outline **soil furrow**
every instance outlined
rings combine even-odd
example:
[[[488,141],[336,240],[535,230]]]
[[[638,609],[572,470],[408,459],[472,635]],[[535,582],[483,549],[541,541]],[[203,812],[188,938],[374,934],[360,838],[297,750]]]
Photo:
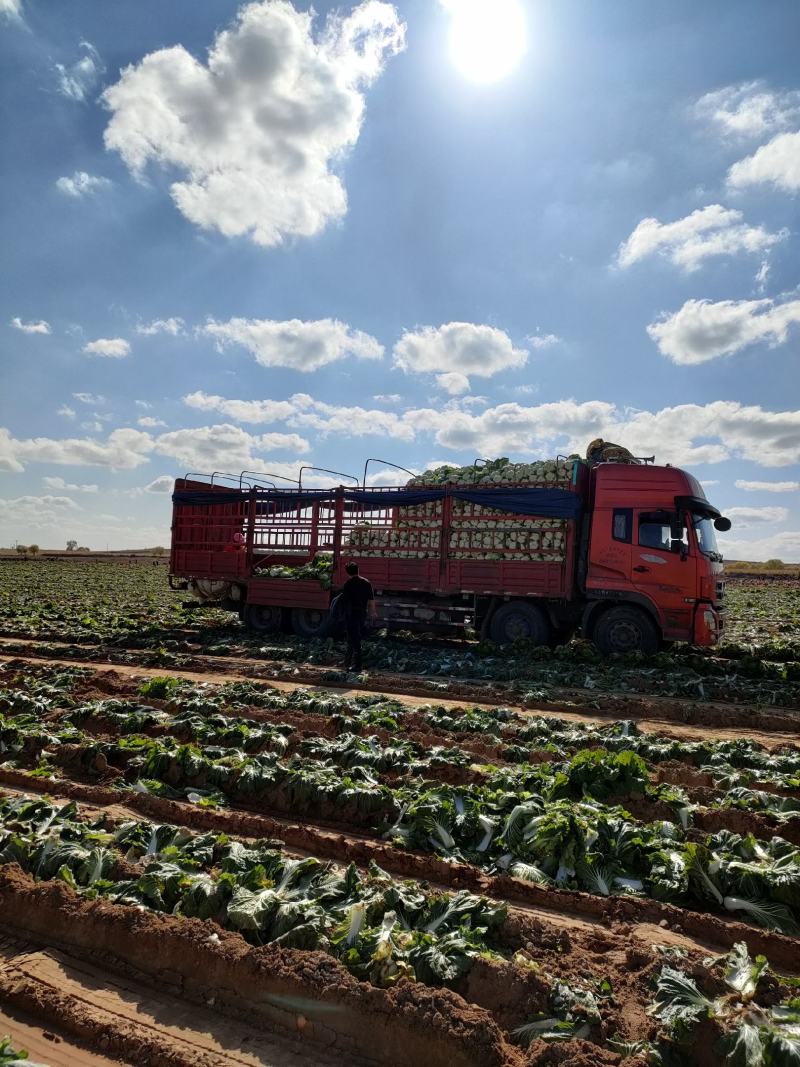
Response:
[[[451,992],[407,983],[386,991],[356,981],[335,960],[321,952],[285,950],[270,945],[253,949],[238,935],[220,929],[214,940],[205,921],[149,913],[101,901],[82,901],[61,882],[36,883],[14,866],[0,869],[0,900],[4,922],[13,933],[47,943],[110,970],[158,987],[158,996],[172,995],[195,1004],[213,1004],[215,1011],[246,1022],[247,1027],[286,1036],[300,1031],[309,1049],[321,1048],[346,1065],[359,1057],[387,1067],[400,1062],[424,1063],[434,1067],[510,1067],[522,1061],[518,1051],[509,1046],[489,1013]],[[164,1065],[183,1067],[185,1061],[164,1059]],[[204,1067],[217,1063],[194,1058]]]
[[[296,1042],[263,1033],[256,1033],[198,1006],[190,1005],[162,990],[158,992],[53,948],[5,937],[0,942],[0,999],[98,1050],[115,1057],[114,1061],[103,1059],[99,1063],[126,1062],[135,1065],[144,1063],[168,1067],[305,1067],[330,1067],[341,1062]],[[69,1065],[93,1065],[96,1057],[82,1049],[75,1049],[61,1061]]]

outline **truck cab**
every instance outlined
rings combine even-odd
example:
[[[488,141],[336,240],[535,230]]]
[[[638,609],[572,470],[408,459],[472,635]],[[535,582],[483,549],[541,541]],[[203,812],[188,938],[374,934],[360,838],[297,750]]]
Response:
[[[605,462],[592,469],[585,590],[587,600],[582,625],[584,635],[591,637],[603,652],[655,651],[665,643],[681,641],[709,647],[720,640],[724,624],[724,589],[722,557],[717,548],[715,529],[730,529],[730,524],[706,498],[703,489],[692,475],[675,467]]]

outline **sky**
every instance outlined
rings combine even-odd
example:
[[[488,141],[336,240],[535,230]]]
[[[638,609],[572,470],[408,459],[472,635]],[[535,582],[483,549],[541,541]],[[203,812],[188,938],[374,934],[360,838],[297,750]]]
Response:
[[[301,466],[326,468],[362,479],[367,458],[414,470],[504,455],[519,461],[583,451],[598,435],[693,472],[734,527],[721,542],[727,558],[800,560],[800,7],[795,0],[377,0],[342,5],[266,0],[0,0],[0,545],[63,547],[70,538],[93,549],[169,544],[170,492],[176,476],[215,471],[295,478]],[[392,485],[408,476],[371,462],[368,480]],[[303,485],[325,484],[325,475],[303,471]]]

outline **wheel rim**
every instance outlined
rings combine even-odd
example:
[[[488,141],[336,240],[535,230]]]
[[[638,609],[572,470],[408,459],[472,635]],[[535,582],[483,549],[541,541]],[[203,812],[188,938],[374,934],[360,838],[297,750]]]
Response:
[[[511,642],[531,638],[533,629],[531,621],[524,613],[510,614],[505,622],[504,629],[506,639]]]
[[[611,626],[609,637],[615,651],[626,652],[637,650],[642,646],[642,634],[640,629],[633,621],[620,619]]]
[[[257,628],[266,629],[276,625],[277,621],[276,615],[277,609],[273,607],[264,605],[254,606],[253,617],[253,623]]]

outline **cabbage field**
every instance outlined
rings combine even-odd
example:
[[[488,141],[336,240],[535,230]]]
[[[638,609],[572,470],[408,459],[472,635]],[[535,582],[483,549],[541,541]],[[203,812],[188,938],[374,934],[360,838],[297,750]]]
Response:
[[[267,646],[226,613],[183,608],[160,566],[9,561],[0,570],[0,1064],[16,1060],[24,1043],[13,1028],[15,1013],[60,1036],[60,1063],[276,1064],[577,1065],[788,1065],[800,1063],[800,610],[796,581],[735,580],[728,586],[729,622],[725,643],[716,650],[676,649],[652,657],[605,660],[580,640],[557,650],[373,634],[358,679],[340,674],[341,645],[272,634]]]

